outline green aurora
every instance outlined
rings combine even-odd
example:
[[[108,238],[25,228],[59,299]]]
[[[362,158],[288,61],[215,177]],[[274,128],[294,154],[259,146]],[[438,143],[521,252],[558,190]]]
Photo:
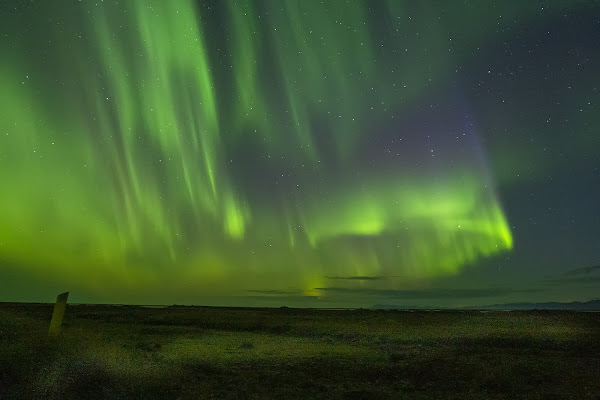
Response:
[[[381,287],[398,288],[407,282],[458,273],[478,260],[512,249],[512,235],[474,127],[465,140],[437,158],[421,132],[408,132],[400,120],[394,129],[412,143],[395,161],[372,155],[391,129],[381,122],[391,114],[409,115],[411,106],[455,69],[457,61],[495,32],[468,17],[433,21],[426,27],[411,24],[410,14],[435,14],[425,2],[408,9],[395,0],[379,3],[348,1],[340,8],[336,2],[298,1],[244,1],[202,2],[157,0],[113,2],[34,2],[22,8],[34,8],[36,17],[14,14],[8,29],[23,29],[21,43],[2,42],[2,52],[13,56],[0,62],[0,194],[0,256],[2,268],[17,266],[40,279],[64,283],[70,289],[105,295],[123,291],[142,296],[149,293],[239,295],[248,290],[297,290],[318,297],[326,276],[393,276],[401,278],[380,283]],[[402,36],[410,37],[412,50],[405,49]],[[457,34],[449,52],[448,32]],[[393,36],[402,20],[402,35]],[[35,26],[35,34],[22,27]],[[395,51],[379,51],[393,45]],[[527,14],[527,5],[518,11]]]

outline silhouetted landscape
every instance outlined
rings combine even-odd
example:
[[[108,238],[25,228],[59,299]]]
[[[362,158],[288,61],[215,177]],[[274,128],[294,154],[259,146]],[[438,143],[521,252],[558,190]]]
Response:
[[[55,338],[47,337],[53,304],[2,303],[0,307],[0,398],[19,399],[39,398],[50,399],[130,398],[317,399],[535,399],[550,398],[573,399],[597,399],[599,393],[600,361],[600,314],[568,311],[528,311],[496,312],[462,311],[328,310],[280,308],[276,309],[160,306],[68,305],[61,335]]]

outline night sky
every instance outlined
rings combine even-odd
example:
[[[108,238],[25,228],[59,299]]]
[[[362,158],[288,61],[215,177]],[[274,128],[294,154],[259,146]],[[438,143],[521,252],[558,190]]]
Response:
[[[435,307],[453,307],[524,301],[570,301],[600,298],[600,1],[467,1],[334,0],[12,1],[0,4],[0,301],[52,301],[57,293],[70,290],[72,302],[337,307],[369,307],[375,304]]]

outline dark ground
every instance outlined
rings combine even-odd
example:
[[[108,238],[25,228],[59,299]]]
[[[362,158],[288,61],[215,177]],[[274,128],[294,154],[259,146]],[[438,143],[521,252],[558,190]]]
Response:
[[[158,309],[129,306],[68,305],[62,334],[52,341],[46,334],[54,305],[0,303],[0,399],[88,399],[92,398],[123,399],[131,398],[146,399],[171,398],[196,399],[496,399],[600,399],[600,313],[548,311],[481,312],[475,311],[378,311],[366,310],[344,311],[281,309],[246,309],[195,307],[173,307]]]

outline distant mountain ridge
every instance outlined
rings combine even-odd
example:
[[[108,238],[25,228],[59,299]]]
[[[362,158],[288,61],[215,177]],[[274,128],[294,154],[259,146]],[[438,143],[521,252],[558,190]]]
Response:
[[[483,306],[473,306],[465,307],[462,309],[476,309],[493,310],[500,309],[507,310],[505,309],[514,310],[565,310],[588,311],[600,311],[600,299],[590,300],[591,301],[581,302],[577,301],[565,303],[561,302],[528,303],[516,303],[498,304]]]
[[[561,302],[527,303],[514,303],[498,304],[479,306],[471,306],[456,308],[454,310],[562,310],[585,311],[600,311],[600,299],[590,300],[591,301],[581,302],[577,301],[565,303]],[[440,307],[424,307],[408,306],[381,304],[376,304],[371,307],[372,309],[391,310],[451,310],[454,308]]]

